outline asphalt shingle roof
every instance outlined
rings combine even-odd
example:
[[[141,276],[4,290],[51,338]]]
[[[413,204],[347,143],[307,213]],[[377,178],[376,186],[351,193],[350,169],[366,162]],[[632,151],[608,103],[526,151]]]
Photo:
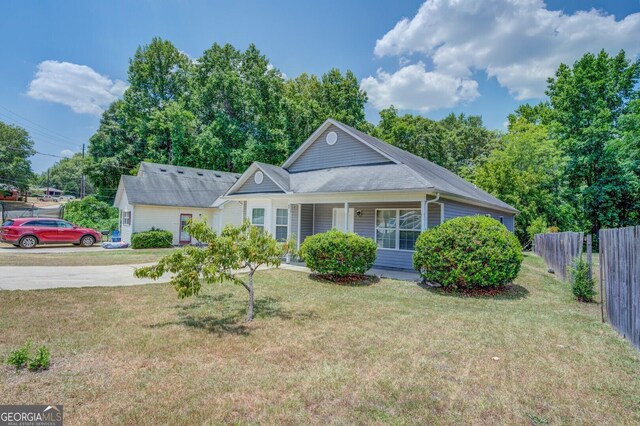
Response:
[[[216,199],[225,193],[237,180],[240,174],[193,168],[142,162],[138,176],[131,176],[123,175],[121,178],[130,204],[195,207],[210,207]]]

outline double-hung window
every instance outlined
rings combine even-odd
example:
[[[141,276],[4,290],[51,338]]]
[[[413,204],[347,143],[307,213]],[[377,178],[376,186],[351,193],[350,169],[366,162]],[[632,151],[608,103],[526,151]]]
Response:
[[[276,211],[276,223],[275,236],[277,241],[282,242],[286,241],[288,234],[288,209],[282,209],[278,208]]]
[[[251,221],[252,225],[264,231],[265,217],[265,209],[263,208],[253,208],[252,211],[252,217]]]
[[[123,211],[122,214],[122,225],[126,226],[130,226],[131,224],[131,211]]]
[[[421,211],[412,209],[378,209],[376,212],[376,241],[379,248],[385,249],[414,250],[415,243],[421,231]]]

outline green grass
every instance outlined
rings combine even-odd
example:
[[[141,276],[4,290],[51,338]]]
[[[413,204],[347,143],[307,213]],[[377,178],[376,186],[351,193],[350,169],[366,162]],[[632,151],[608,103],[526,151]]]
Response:
[[[2,250],[0,253],[0,266],[75,266],[90,265],[94,266],[105,265],[138,264],[155,262],[172,251],[174,248],[161,249],[119,250],[95,249],[84,251],[79,248],[74,250],[70,250],[66,252],[30,253],[22,249],[10,250]]]
[[[527,255],[523,270],[509,294],[496,298],[473,298],[439,293],[408,282],[381,280],[369,286],[351,287],[313,281],[306,274],[280,270],[262,271],[257,274],[257,319],[245,324],[246,291],[231,285],[208,286],[200,297],[179,301],[173,288],[165,284],[130,287],[67,289],[0,293],[0,356],[5,357],[28,339],[51,348],[53,365],[43,373],[16,372],[9,366],[0,367],[0,392],[2,403],[63,403],[68,424],[106,423],[149,424],[253,423],[290,424],[306,423],[519,424],[637,424],[640,420],[640,365],[638,353],[599,318],[599,305],[575,303],[568,286],[551,278],[540,260]]]

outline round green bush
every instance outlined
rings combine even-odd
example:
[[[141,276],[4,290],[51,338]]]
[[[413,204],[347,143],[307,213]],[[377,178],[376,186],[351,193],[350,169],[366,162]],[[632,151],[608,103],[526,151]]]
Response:
[[[307,237],[300,248],[300,255],[310,269],[315,272],[333,278],[339,278],[357,274],[364,274],[375,263],[377,246],[375,242],[371,239],[360,236],[354,233],[346,233],[333,229],[326,232]]]
[[[426,281],[440,284],[444,287],[469,289],[474,288],[500,287],[513,281],[519,272],[523,258],[521,246],[514,234],[508,231],[506,227],[494,219],[483,216],[455,218],[422,233],[416,242],[413,260],[414,267]]]
[[[131,247],[134,249],[161,248],[167,248],[172,247],[173,234],[169,231],[152,229],[153,230],[134,233],[131,238]]]

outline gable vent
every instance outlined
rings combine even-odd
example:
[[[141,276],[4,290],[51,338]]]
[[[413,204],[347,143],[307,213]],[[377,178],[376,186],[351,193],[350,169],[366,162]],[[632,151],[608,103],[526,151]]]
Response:
[[[329,145],[335,145],[335,144],[337,141],[338,137],[336,132],[334,131],[330,131],[326,136],[326,143]]]

